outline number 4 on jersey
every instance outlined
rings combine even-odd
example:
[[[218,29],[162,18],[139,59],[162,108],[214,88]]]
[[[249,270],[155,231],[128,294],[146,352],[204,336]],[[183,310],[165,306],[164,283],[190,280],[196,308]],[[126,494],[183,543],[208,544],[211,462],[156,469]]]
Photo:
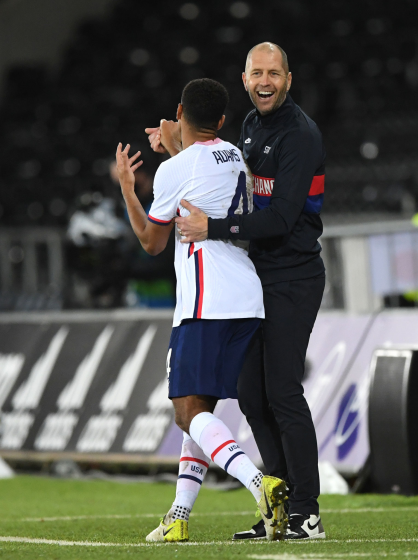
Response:
[[[249,210],[246,182],[246,173],[243,171],[241,171],[238,178],[238,181],[235,193],[232,199],[230,208],[228,210],[228,216],[233,216],[236,212],[240,204],[241,197],[242,195],[242,214],[248,214]]]

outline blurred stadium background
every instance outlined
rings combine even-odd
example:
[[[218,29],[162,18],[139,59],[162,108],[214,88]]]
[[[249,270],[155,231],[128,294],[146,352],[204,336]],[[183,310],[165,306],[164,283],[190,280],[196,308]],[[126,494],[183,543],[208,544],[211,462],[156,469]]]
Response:
[[[369,426],[381,422],[367,415],[379,408],[404,411],[389,424],[409,431],[402,423],[417,396],[415,348],[418,343],[418,313],[396,309],[418,305],[418,207],[418,3],[414,0],[383,1],[297,0],[181,1],[95,0],[0,0],[0,326],[3,330],[0,359],[0,402],[3,408],[1,454],[13,463],[23,456],[35,460],[38,452],[48,450],[51,461],[65,448],[79,461],[82,452],[113,453],[113,460],[134,462],[176,455],[163,444],[175,440],[172,417],[163,395],[164,365],[175,282],[172,261],[172,246],[156,259],[145,254],[130,231],[112,167],[113,155],[119,140],[143,151],[144,165],[137,174],[137,193],[146,207],[152,202],[152,177],[162,158],[151,151],[143,128],[156,125],[160,118],[174,118],[183,85],[191,79],[210,76],[227,86],[231,99],[222,138],[236,143],[242,120],[252,107],[240,79],[247,51],[256,43],[270,39],[286,50],[294,76],[291,96],[320,126],[328,152],[322,245],[328,275],[322,313],[308,353],[306,390],[325,448],[333,437],[336,443],[326,458],[344,474],[364,481],[370,473]],[[114,370],[102,375],[108,395],[87,408],[83,402],[95,387],[93,379],[111,335],[105,328],[119,329],[120,368],[139,339],[153,345],[152,325],[161,323],[155,360],[146,366],[147,391],[137,383],[141,364],[121,404],[111,405]],[[418,492],[418,450],[404,445],[407,487],[384,473],[374,486],[388,491]],[[94,407],[109,419],[102,427],[115,435],[108,445],[79,444]],[[55,405],[62,392],[88,362],[91,379],[77,405]],[[72,367],[51,368],[39,378],[39,361],[60,350],[70,324],[77,332],[66,355]],[[58,446],[38,436],[48,414],[67,414],[66,435]],[[383,375],[392,397],[377,395],[378,406],[369,410],[369,363],[375,376]],[[147,431],[140,444],[125,442],[137,413],[132,404],[137,397],[145,411],[137,420],[137,432]],[[236,428],[242,428],[242,441],[249,438],[235,409]],[[127,350],[121,343],[128,330],[133,341]],[[78,427],[75,409],[87,418]],[[410,387],[412,391],[397,395],[395,387]],[[32,404],[27,396],[33,389],[39,393]],[[9,434],[23,429],[16,440]],[[135,308],[128,316],[121,308]]]

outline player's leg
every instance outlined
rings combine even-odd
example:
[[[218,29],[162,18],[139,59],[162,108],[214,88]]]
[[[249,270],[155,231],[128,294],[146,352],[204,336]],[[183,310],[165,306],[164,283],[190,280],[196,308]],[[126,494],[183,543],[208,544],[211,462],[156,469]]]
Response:
[[[173,398],[176,424],[183,430],[184,436],[177,486],[176,497],[171,508],[162,520],[159,526],[145,538],[150,542],[159,542],[163,541],[176,542],[188,540],[188,523],[190,514],[209,464],[209,457],[229,474],[242,482],[252,493],[258,504],[262,498],[262,487],[263,475],[236,443],[228,427],[212,414],[218,400],[212,396],[198,395],[189,395],[189,396]],[[269,481],[271,487],[276,479],[270,481],[266,479],[265,484]],[[282,487],[276,491],[283,491]]]
[[[193,507],[208,469],[210,460],[200,448],[187,433],[183,432],[183,442],[181,455],[179,465],[179,471],[176,488],[176,496],[171,509],[173,512],[173,519],[179,518],[188,520],[191,511]]]
[[[171,520],[180,519],[188,521],[190,514],[196,500],[208,468],[210,459],[201,448],[190,436],[183,428],[185,425],[183,418],[192,418],[202,412],[207,412],[212,413],[217,403],[217,399],[209,396],[188,396],[173,399],[176,423],[183,429],[183,442],[181,455],[179,463],[179,472],[176,489],[176,497],[168,515]]]
[[[291,532],[288,537],[292,534],[298,538],[317,537],[320,527],[319,508],[317,500],[319,493],[318,454],[316,436],[311,414],[305,398],[302,383],[304,373],[306,353],[310,335],[319,309],[325,281],[323,276],[306,280],[284,282],[265,287],[264,296],[266,315],[263,325],[265,360],[266,391],[269,403],[279,426],[291,487],[289,498],[289,521]]]
[[[190,437],[187,433],[183,431],[183,440],[179,464],[179,474],[176,489],[176,496],[172,506],[157,528],[147,535],[146,540],[150,542],[179,542],[188,540],[188,520],[208,467],[209,460],[200,448]],[[186,320],[181,326],[172,328],[167,359],[167,370],[169,385],[169,393],[170,397],[186,392],[193,381],[193,376],[190,377],[190,364],[186,363],[189,356],[187,349],[190,342],[190,326]],[[217,400],[212,398],[212,401],[200,401],[197,406],[213,413]],[[182,401],[183,398],[177,400]]]
[[[176,417],[179,421],[181,429],[189,431],[190,435],[207,456],[230,475],[236,478],[251,492],[254,497],[265,524],[267,539],[272,540],[283,538],[287,525],[283,509],[286,496],[286,483],[278,478],[263,475],[236,442],[229,428],[218,418],[211,413],[204,411],[192,416],[182,416],[176,412]],[[193,396],[185,398],[193,399]]]
[[[188,527],[187,523],[191,512],[198,495],[209,465],[210,460],[188,434],[183,431],[183,441],[179,465],[179,473],[176,488],[176,495],[173,504],[168,512],[161,521],[159,526],[146,537],[146,541],[153,542],[169,541],[175,542],[188,540]]]

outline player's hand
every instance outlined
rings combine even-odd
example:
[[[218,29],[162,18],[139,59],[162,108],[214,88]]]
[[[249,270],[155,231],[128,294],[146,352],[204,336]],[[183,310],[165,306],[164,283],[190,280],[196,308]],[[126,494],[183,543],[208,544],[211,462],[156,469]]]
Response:
[[[149,140],[151,148],[154,152],[159,153],[167,153],[167,151],[165,147],[161,144],[161,131],[160,127],[157,127],[153,128],[146,128],[145,131],[149,136]]]
[[[175,221],[180,234],[182,237],[181,242],[184,243],[199,242],[207,239],[208,233],[208,216],[202,211],[185,200],[181,200],[181,205],[189,211],[190,215],[186,217],[176,217]]]
[[[169,121],[162,119],[160,123],[160,141],[172,157],[178,153],[182,150],[181,137],[181,125],[180,121]]]
[[[122,143],[119,143],[117,147],[116,156],[116,168],[120,184],[123,192],[134,191],[135,179],[134,173],[143,163],[142,159],[141,161],[135,163],[142,152],[139,151],[129,159],[128,155],[130,147],[128,143],[122,152]]]

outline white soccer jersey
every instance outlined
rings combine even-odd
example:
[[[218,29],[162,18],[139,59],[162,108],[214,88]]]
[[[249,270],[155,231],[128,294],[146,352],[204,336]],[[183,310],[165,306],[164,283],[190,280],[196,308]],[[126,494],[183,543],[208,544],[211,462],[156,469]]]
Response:
[[[235,213],[247,213],[252,211],[252,178],[239,149],[227,142],[218,139],[202,143],[197,142],[174,157],[161,164],[156,173],[154,183],[154,200],[147,219],[159,225],[169,225],[176,215],[186,216],[190,213],[179,204],[183,198],[199,208],[212,218],[222,218]],[[199,243],[183,244],[176,227],[175,238],[175,268],[177,280],[176,306],[173,326],[178,326],[183,319],[197,318],[201,319],[264,318],[263,297],[261,283],[246,250],[230,241],[208,240]]]

